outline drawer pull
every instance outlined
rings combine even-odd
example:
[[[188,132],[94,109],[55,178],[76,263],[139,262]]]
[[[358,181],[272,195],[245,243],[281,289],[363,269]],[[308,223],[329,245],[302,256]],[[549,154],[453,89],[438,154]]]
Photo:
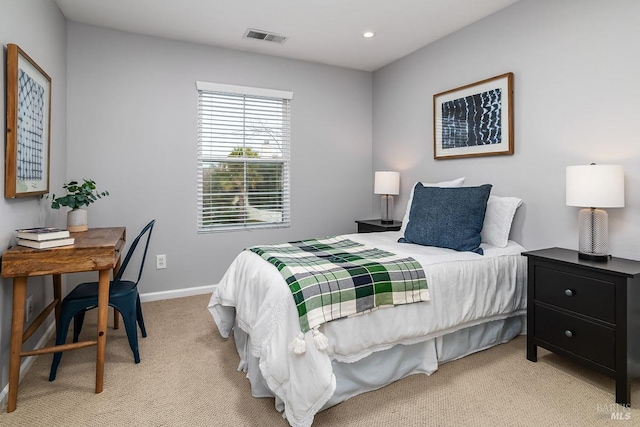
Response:
[[[573,334],[571,330],[565,330],[564,334],[565,334],[566,337],[571,338],[573,337]]]
[[[570,297],[574,295],[572,290],[570,289],[566,289],[564,293],[565,293],[566,296]]]

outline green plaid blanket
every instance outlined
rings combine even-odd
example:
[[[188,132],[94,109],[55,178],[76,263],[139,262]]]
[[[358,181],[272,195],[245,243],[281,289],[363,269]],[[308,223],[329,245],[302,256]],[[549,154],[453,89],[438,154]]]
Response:
[[[429,300],[429,293],[425,276],[420,264],[412,258],[401,256],[339,237],[305,240],[281,244],[247,248],[277,267],[291,290],[299,315],[301,329],[303,333],[325,322],[353,315],[384,306],[390,306]]]

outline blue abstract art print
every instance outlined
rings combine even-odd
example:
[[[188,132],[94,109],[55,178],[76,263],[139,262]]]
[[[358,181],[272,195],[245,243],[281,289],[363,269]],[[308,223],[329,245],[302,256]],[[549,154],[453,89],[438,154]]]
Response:
[[[43,195],[49,190],[49,174],[51,79],[31,58],[15,44],[8,44],[7,50],[7,138],[5,172],[5,198]]]
[[[493,155],[508,154],[513,154],[513,72],[498,76],[435,95],[434,96],[434,159],[440,159]]]

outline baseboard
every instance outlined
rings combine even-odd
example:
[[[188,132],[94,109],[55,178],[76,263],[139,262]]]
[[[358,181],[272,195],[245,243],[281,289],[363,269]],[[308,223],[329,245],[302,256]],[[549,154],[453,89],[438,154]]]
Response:
[[[34,348],[37,349],[44,347],[49,340],[54,336],[55,330],[55,322],[51,322],[44,334],[38,342]],[[35,361],[38,356],[27,356],[22,360],[20,368],[19,382],[21,382],[23,378],[29,370]],[[8,391],[9,385],[7,384],[4,388],[0,394],[0,407],[3,411],[6,410],[8,402]]]
[[[141,302],[145,302],[169,299],[178,298],[196,295],[207,294],[212,293],[217,285],[209,285],[207,286],[195,287],[183,289],[179,289],[167,291],[154,292],[148,293],[141,293],[140,296]]]
[[[177,298],[212,293],[217,285],[212,285],[182,289],[141,294],[140,295],[141,302],[155,301],[160,300]],[[55,332],[55,323],[51,322],[44,335],[38,342],[35,348],[39,348],[44,347],[51,337],[52,338]],[[29,356],[24,358],[21,364],[19,381],[21,382],[23,378],[35,361],[36,356]],[[0,394],[0,407],[5,411],[8,401],[8,383]]]

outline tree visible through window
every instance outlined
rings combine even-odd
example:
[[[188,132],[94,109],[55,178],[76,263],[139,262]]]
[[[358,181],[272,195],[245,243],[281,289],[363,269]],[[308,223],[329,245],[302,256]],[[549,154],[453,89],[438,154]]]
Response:
[[[293,94],[287,92],[198,82],[199,103],[198,124],[198,228],[200,232],[232,229],[262,227],[289,227],[290,100]]]

